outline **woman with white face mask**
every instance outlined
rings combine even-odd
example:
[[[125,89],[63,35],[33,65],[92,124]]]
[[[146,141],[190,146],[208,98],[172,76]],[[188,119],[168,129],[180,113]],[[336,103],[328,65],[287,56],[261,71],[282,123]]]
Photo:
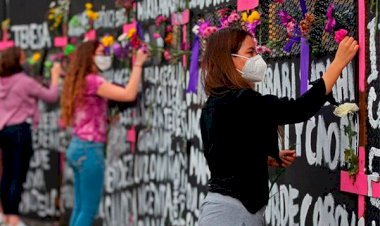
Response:
[[[267,65],[261,56],[256,53],[256,47],[252,36],[244,30],[233,28],[226,28],[216,32],[208,38],[202,65],[203,69],[203,79],[205,92],[209,96],[202,110],[200,124],[205,157],[208,163],[211,174],[208,193],[200,207],[199,226],[230,226],[234,225],[257,226],[265,226],[264,213],[269,196],[268,179],[268,165],[274,167],[289,167],[296,158],[294,150],[285,150],[279,151],[277,129],[279,125],[298,123],[308,119],[318,112],[327,100],[336,81],[344,68],[354,57],[359,47],[353,38],[345,38],[340,44],[334,60],[327,69],[323,77],[316,81],[314,86],[304,94],[296,99],[281,98],[271,95],[262,95],[254,90],[254,83],[263,81]]]
[[[74,206],[70,221],[70,226],[91,226],[98,211],[103,190],[104,178],[104,150],[106,141],[107,121],[106,115],[107,109],[107,100],[112,100],[122,102],[130,102],[136,99],[137,94],[142,72],[142,67],[148,56],[143,50],[138,50],[136,56],[130,77],[129,82],[123,87],[108,82],[100,75],[101,71],[108,70],[112,64],[112,59],[104,54],[104,47],[99,43],[95,41],[89,41],[80,45],[74,54],[71,60],[65,80],[61,104],[62,113],[61,120],[65,127],[73,127],[73,136],[66,154],[67,161],[74,171]]]

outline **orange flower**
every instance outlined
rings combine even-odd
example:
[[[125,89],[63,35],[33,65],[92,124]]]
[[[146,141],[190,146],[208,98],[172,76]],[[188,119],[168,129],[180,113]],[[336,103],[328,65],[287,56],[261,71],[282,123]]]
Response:
[[[167,45],[171,45],[171,44],[173,40],[173,34],[171,31],[170,34],[169,32],[165,38],[165,42]]]

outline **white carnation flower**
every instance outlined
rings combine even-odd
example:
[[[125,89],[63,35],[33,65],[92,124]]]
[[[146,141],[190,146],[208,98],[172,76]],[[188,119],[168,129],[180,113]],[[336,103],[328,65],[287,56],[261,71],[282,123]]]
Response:
[[[359,110],[358,106],[354,103],[344,103],[335,108],[334,112],[333,112],[336,116],[343,117],[348,115],[349,114],[353,114],[353,113],[358,111]]]
[[[121,42],[127,40],[127,33],[125,33],[121,34],[118,38],[118,41]]]
[[[197,25],[195,25],[192,30],[193,33],[197,35],[198,35],[199,31],[199,26]]]

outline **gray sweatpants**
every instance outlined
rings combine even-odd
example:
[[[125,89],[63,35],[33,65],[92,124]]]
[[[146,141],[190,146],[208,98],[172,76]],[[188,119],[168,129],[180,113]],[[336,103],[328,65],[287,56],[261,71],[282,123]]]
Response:
[[[222,195],[218,193],[213,193],[209,192],[203,201],[200,208],[199,226],[262,226],[266,225],[264,216],[265,210],[265,206],[260,210],[254,214],[250,213],[239,200],[229,196]]]

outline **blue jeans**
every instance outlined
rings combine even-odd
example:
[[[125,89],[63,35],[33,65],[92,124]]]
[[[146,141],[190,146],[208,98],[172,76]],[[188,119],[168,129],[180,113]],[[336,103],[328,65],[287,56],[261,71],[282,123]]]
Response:
[[[104,160],[104,144],[80,140],[78,137],[74,136],[72,139],[66,154],[67,160],[74,172],[74,206],[70,221],[70,226],[91,226],[98,212],[99,206],[103,192],[104,176],[105,163]]]

